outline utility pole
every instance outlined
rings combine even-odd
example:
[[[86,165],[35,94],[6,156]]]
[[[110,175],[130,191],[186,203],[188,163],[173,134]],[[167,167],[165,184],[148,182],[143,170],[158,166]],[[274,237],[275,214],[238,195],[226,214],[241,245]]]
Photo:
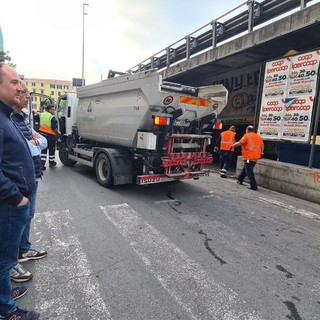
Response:
[[[82,47],[82,81],[81,85],[84,86],[84,38],[85,22],[84,24],[85,19],[85,15],[87,15],[87,13],[85,11],[85,6],[87,6],[90,4],[83,3],[83,30]]]

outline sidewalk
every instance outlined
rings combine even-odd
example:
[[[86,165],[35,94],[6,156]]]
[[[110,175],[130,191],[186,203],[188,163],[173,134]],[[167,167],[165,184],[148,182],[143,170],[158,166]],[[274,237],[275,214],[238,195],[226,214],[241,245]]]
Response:
[[[303,166],[266,159],[259,160],[254,169],[256,179],[258,186],[264,187],[271,190],[286,194],[315,203],[320,204],[320,170],[315,168],[310,168]],[[242,157],[239,155],[237,163],[237,169],[231,167],[228,173],[228,178],[232,179],[236,179],[237,174],[242,168],[243,164]],[[206,167],[213,173],[219,173],[219,169],[218,165],[214,164]]]

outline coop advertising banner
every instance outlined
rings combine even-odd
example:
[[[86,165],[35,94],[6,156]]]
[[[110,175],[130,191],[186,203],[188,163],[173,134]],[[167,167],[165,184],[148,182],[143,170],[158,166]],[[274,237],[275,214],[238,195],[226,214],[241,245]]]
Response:
[[[287,86],[290,68],[290,59],[284,58],[266,63],[264,83],[260,114],[259,128],[259,132],[261,136],[267,139],[280,139],[281,135],[282,118],[284,110],[283,100],[286,96]]]
[[[263,137],[270,139],[280,139],[281,131],[281,121],[283,114],[283,99],[275,97],[275,98],[262,98],[259,126],[259,134]]]
[[[318,74],[320,50],[286,58],[266,63],[264,82],[261,104],[259,126],[258,131],[264,139],[280,139],[307,142],[309,138],[311,119]]]
[[[303,96],[299,95],[288,107],[285,107],[285,112],[283,116],[282,139],[288,140],[303,141],[308,142],[310,128],[312,111],[313,105],[313,96]]]

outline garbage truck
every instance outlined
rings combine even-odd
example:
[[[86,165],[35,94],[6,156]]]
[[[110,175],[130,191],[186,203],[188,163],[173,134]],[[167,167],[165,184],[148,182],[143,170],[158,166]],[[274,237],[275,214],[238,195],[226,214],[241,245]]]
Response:
[[[106,188],[114,185],[129,184],[145,185],[177,180],[192,179],[198,179],[202,176],[208,176],[210,171],[204,167],[213,161],[211,153],[206,150],[211,138],[210,131],[217,120],[217,116],[226,105],[228,92],[223,85],[215,85],[199,87],[194,87],[163,81],[162,76],[155,70],[149,70],[144,72],[123,74],[106,79],[98,83],[78,88],[77,94],[70,93],[59,97],[57,104],[57,115],[60,125],[61,136],[59,140],[59,157],[64,166],[74,166],[77,162],[94,168],[98,183]]]

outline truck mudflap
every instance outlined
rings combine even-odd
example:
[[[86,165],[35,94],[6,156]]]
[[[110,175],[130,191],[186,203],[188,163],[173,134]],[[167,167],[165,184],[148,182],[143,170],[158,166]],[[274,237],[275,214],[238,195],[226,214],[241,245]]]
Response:
[[[157,174],[141,175],[137,176],[136,183],[138,185],[144,185],[160,183],[165,182],[181,180],[190,179],[197,179],[204,176],[209,176],[210,172],[210,170],[208,169],[204,169],[200,171],[186,172],[182,173],[182,172],[174,174]]]

